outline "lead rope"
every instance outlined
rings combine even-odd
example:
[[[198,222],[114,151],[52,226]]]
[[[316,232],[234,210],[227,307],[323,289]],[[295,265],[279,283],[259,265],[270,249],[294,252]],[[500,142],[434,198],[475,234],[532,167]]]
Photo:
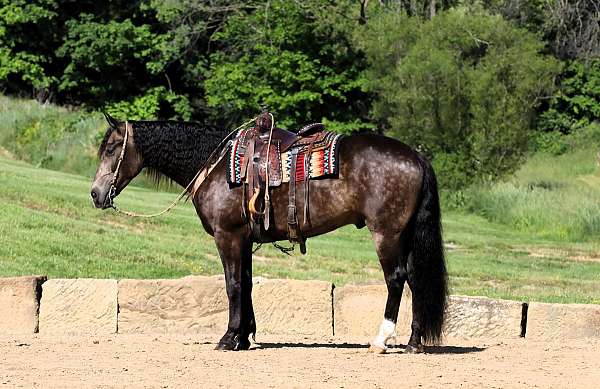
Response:
[[[256,120],[256,117],[239,126],[228,134],[211,154],[202,167],[186,187],[178,196],[175,201],[162,211],[152,214],[140,214],[133,212],[119,209],[114,203],[114,198],[116,194],[116,189],[115,184],[124,155],[128,137],[128,121],[125,122],[125,133],[124,140],[121,152],[109,191],[109,195],[110,207],[114,209],[116,212],[130,217],[147,218],[157,217],[170,211],[179,204],[189,191],[200,175],[206,170],[207,172],[198,186],[206,179],[214,167],[223,158],[224,154],[213,164],[207,169],[209,163],[215,155],[229,139],[232,135],[249,124]]]
[[[127,120],[125,123],[125,134],[123,144],[118,162],[113,177],[109,191],[109,195],[110,207],[118,213],[129,217],[146,218],[151,218],[160,216],[172,210],[186,195],[190,189],[215,155],[229,139],[231,135],[258,119],[256,117],[239,126],[228,134],[220,143],[211,154],[203,166],[186,187],[178,196],[175,201],[162,211],[154,214],[140,214],[133,212],[119,209],[114,203],[114,198],[116,194],[116,188],[115,184],[125,153],[125,149],[127,144],[129,129],[129,124]],[[271,242],[273,246],[288,255],[295,250],[295,245],[288,247],[281,246],[275,242]],[[196,188],[197,189],[208,176],[212,170],[219,162],[225,154],[224,152],[217,161],[209,167],[206,174]],[[268,188],[268,157],[269,153],[267,153],[267,161],[266,174],[267,188],[265,198],[265,204],[269,203]],[[267,151],[269,151],[272,136],[274,119],[272,114],[270,114],[272,123],[270,133]],[[253,251],[253,254],[261,248],[262,244],[260,242]],[[193,193],[188,194],[193,195]]]

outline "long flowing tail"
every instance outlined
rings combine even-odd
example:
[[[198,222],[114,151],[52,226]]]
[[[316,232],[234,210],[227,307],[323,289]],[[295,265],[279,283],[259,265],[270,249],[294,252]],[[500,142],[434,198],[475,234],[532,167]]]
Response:
[[[414,315],[419,318],[420,330],[424,343],[436,343],[441,339],[448,298],[448,278],[445,262],[442,236],[441,215],[436,176],[430,163],[420,155],[419,157],[423,173],[423,180],[421,192],[421,202],[413,220],[414,224],[414,232],[412,246],[412,256],[408,268],[411,284]]]

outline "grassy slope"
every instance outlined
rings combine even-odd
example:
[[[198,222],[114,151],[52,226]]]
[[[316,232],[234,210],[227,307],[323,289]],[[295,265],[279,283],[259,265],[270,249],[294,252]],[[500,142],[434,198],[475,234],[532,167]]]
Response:
[[[515,229],[555,239],[575,242],[585,240],[600,240],[600,170],[596,165],[596,152],[600,149],[600,145],[586,145],[560,156],[537,154],[531,157],[510,180],[500,183],[489,189],[477,189],[470,206],[472,212],[482,215],[487,219],[508,225],[512,225]]]
[[[166,216],[150,220],[129,219],[107,211],[93,210],[88,194],[91,178],[35,168],[27,164],[0,156],[0,276],[28,274],[46,274],[52,277],[142,278],[177,277],[189,274],[220,274],[221,266],[211,239],[202,229],[191,204],[184,204]],[[444,217],[445,237],[450,246],[448,253],[448,265],[453,293],[543,301],[600,303],[600,244],[592,241],[585,243],[569,242],[556,238],[522,233],[500,224],[493,224],[478,216],[447,213]],[[265,245],[255,256],[255,274],[273,277],[330,280],[338,285],[350,282],[382,281],[382,276],[368,231],[346,227],[308,242],[309,255],[287,257]],[[138,211],[157,211],[170,202],[174,195],[131,186],[118,198],[119,206]]]

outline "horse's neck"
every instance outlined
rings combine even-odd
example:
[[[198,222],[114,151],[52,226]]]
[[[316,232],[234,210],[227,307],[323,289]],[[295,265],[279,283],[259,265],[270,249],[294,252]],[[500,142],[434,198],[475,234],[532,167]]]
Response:
[[[185,130],[169,128],[170,124],[163,124],[159,122],[145,125],[144,141],[140,141],[144,147],[141,152],[145,162],[145,167],[155,170],[182,186],[186,187],[201,168],[208,157],[210,151],[216,146],[214,137],[207,133],[205,137],[203,132],[196,134],[194,128],[188,127],[189,135]]]
[[[189,169],[182,170],[174,166],[162,166],[158,167],[151,167],[156,170],[171,180],[183,187],[187,187],[190,182],[193,178],[196,172]]]

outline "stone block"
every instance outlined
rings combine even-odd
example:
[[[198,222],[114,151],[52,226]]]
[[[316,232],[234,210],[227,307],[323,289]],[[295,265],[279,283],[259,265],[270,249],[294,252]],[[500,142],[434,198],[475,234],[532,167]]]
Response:
[[[476,338],[480,337],[489,338],[517,338],[521,336],[521,321],[522,317],[523,303],[515,301],[490,299],[485,297],[455,296],[450,296],[446,321],[445,320],[444,335],[449,337],[468,338]]]
[[[529,304],[527,315],[527,327],[525,339],[548,340],[557,340],[585,338],[600,338],[600,305],[584,304],[559,304],[537,303],[534,302]]]
[[[444,335],[450,337],[472,338],[477,337],[512,338],[519,337],[521,333],[521,325],[522,303],[504,300],[495,300],[483,297],[450,296],[444,330]],[[349,285],[340,288],[336,288],[334,294],[334,308],[335,334],[341,336],[375,336],[382,320],[387,299],[387,289],[385,285]],[[397,336],[409,336],[411,331],[412,311],[412,297],[409,288],[405,287],[400,307],[396,330]]]
[[[228,321],[228,303],[223,276],[211,277],[192,276],[173,280],[119,280],[119,333],[197,333],[220,334],[226,332]],[[332,331],[331,283],[316,281],[274,280],[258,277],[253,280],[253,301],[258,333],[277,334],[330,335]]]
[[[34,333],[38,331],[39,297],[41,293],[41,285],[46,280],[46,276],[25,276],[23,277],[0,278],[0,334],[19,334]]]
[[[253,293],[253,301],[258,333],[275,334],[304,335],[331,336],[333,331],[332,312],[332,284],[324,281],[306,281],[282,279],[267,279],[258,277],[254,280]]]
[[[180,279],[154,280],[122,280],[118,281],[119,297],[119,314],[118,323],[119,333],[189,333],[193,334],[208,333],[224,333],[227,328],[228,316],[228,304],[223,277],[211,277],[191,276]]]
[[[375,336],[384,317],[385,306],[387,301],[387,287],[383,285],[348,285],[334,289],[334,312],[335,336],[362,336],[371,337]],[[411,310],[411,296],[409,288],[405,287],[401,303],[398,320],[396,327],[396,333],[400,336],[406,336],[410,335],[410,322],[412,317]]]
[[[67,334],[72,333],[95,334],[102,334],[115,333],[117,329],[117,280],[87,279],[52,279],[42,284],[42,296],[40,306],[39,333],[56,333]]]

